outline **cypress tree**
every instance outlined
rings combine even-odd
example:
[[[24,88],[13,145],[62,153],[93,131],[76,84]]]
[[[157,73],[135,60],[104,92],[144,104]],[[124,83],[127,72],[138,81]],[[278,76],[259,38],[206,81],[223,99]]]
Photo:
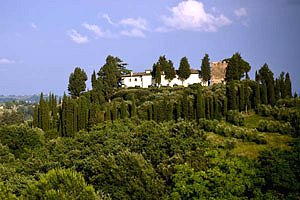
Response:
[[[70,94],[72,97],[73,98],[79,97],[86,88],[86,84],[87,76],[84,70],[78,67],[76,67],[73,73],[70,74],[69,79],[68,90]]]
[[[280,92],[280,94],[281,98],[285,98],[286,97],[285,82],[285,73],[283,72],[282,71],[279,77]]]
[[[118,109],[115,101],[113,101],[112,106],[112,110],[111,115],[112,113],[111,117],[112,121],[116,121],[118,117]]]
[[[178,76],[179,78],[182,82],[188,78],[189,78],[189,77],[191,73],[190,65],[187,58],[185,57],[183,57],[180,62],[180,65],[178,71]]]
[[[77,100],[78,102],[78,130],[86,129],[88,125],[88,110],[87,99],[83,96],[82,96]],[[98,110],[93,111],[95,112],[94,115],[99,115]]]
[[[228,111],[228,99],[225,95],[223,102],[223,116],[226,116]]]
[[[95,88],[97,83],[96,84],[97,80],[96,73],[94,69],[93,71],[93,75],[92,73],[91,80],[92,88],[94,89]]]
[[[158,122],[158,115],[157,102],[154,102],[152,106],[153,106],[153,120],[157,122]]]
[[[188,96],[187,92],[184,92],[182,102],[182,116],[184,119],[188,119],[189,104],[188,100]]]
[[[148,107],[147,112],[148,110],[148,120],[152,120],[153,118],[153,108],[152,104]]]
[[[256,81],[254,88],[254,105],[256,109],[257,107],[261,102],[261,100],[260,95],[261,97],[260,93],[261,95],[260,88],[260,84],[257,82]]]
[[[105,121],[111,121],[112,120],[111,113],[110,104],[107,104],[105,108]]]
[[[245,97],[244,86],[242,82],[241,83],[241,84],[239,88],[239,109],[240,111],[244,111],[245,109]]]
[[[248,110],[251,109],[251,103],[250,96],[249,85],[248,87],[249,80],[247,80],[243,83],[245,98],[244,103],[245,101],[245,112],[248,113]]]
[[[210,117],[211,119],[214,118],[215,114],[214,105],[214,100],[213,96],[211,96],[209,97],[210,109]]]
[[[201,118],[205,118],[205,107],[203,98],[202,91],[200,90],[197,91],[196,102],[197,100],[196,105],[196,109],[197,119]]]
[[[176,104],[176,109],[175,118],[177,122],[181,117],[181,101],[177,101]]]
[[[33,119],[33,127],[38,127],[39,123],[39,106],[37,105],[36,104],[34,108]]]
[[[292,96],[292,90],[291,81],[289,73],[286,73],[285,78],[285,92],[287,97],[291,98]]]
[[[124,100],[122,100],[121,107],[121,116],[120,114],[122,120],[123,119],[124,119],[128,117],[128,110],[127,105]]]
[[[236,98],[236,93],[235,86],[234,82],[230,81],[228,84],[227,89],[227,96],[226,94],[228,101],[228,109],[231,110],[235,110],[237,108],[236,103],[237,105]]]
[[[154,78],[156,86],[159,86],[161,83],[161,74],[162,70],[160,65],[158,64],[153,64],[152,75]]]
[[[267,87],[265,83],[263,81],[261,88],[261,103],[263,104],[267,104],[268,102]]]
[[[167,119],[169,121],[173,120],[173,114],[174,108],[174,104],[171,100],[168,104],[167,109],[168,112]]]
[[[211,70],[209,61],[209,57],[208,54],[205,54],[205,55],[202,60],[201,67],[201,72],[203,81],[205,81],[205,82],[210,80],[211,78]]]
[[[281,80],[277,79],[275,81],[275,99],[276,101],[279,100],[281,95],[280,94],[280,81]]]
[[[132,99],[131,115],[131,117],[135,117],[137,113],[136,108],[136,101],[134,96]]]

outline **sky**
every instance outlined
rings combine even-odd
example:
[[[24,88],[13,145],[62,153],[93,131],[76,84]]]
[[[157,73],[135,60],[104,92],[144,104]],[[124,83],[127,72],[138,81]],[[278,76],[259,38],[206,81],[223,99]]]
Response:
[[[76,66],[84,69],[88,75],[87,86],[90,90],[90,78],[93,70],[98,71],[105,62],[107,55],[117,56],[127,63],[129,69],[138,72],[150,69],[162,54],[172,61],[177,69],[182,57],[186,56],[192,68],[200,69],[201,61],[205,53],[209,53],[210,61],[218,61],[230,57],[236,52],[240,52],[243,58],[251,64],[250,78],[254,78],[254,73],[266,62],[276,78],[282,71],[290,73],[294,91],[300,94],[300,49],[300,0],[173,0],[62,0],[0,0],[0,95],[26,95],[52,92],[61,96],[67,89],[69,76]]]

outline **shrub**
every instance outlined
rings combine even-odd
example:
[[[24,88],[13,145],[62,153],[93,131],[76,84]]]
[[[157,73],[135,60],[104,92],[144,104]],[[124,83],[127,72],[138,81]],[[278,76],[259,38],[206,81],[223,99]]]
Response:
[[[226,117],[226,121],[232,124],[239,126],[243,126],[244,124],[244,118],[241,113],[235,110],[231,110],[227,113]]]
[[[291,134],[292,130],[292,127],[289,122],[284,123],[279,121],[267,120],[260,120],[258,124],[257,129],[258,130],[262,132],[278,132],[282,134]]]

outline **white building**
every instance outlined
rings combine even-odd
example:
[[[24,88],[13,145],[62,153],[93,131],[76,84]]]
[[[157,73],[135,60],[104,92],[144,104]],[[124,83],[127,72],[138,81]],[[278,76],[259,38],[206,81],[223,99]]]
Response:
[[[122,87],[127,87],[125,88],[132,87],[136,87],[147,88],[152,85],[156,85],[155,81],[152,76],[151,74],[151,70],[147,70],[144,72],[135,73],[131,72],[130,74],[124,75],[122,77]],[[203,82],[201,76],[200,78],[199,70],[196,70],[192,69],[191,71],[191,75],[186,80],[182,81],[178,78],[178,74],[174,79],[170,80],[165,79],[165,75],[163,73],[161,76],[161,81],[160,86],[171,86],[169,87],[178,86],[182,86],[186,87],[193,84],[197,83],[201,83],[202,85],[207,86],[209,82]]]
[[[170,81],[166,79],[164,74],[161,75],[161,86],[172,86],[170,87],[177,86],[182,86],[186,87],[193,84],[197,83],[201,83],[202,85],[207,86],[208,82],[204,83],[201,77],[200,76],[199,70],[191,69],[191,72],[190,77],[183,81],[182,82],[179,78],[177,74],[176,77]]]
[[[136,73],[132,72],[130,74],[124,75],[122,77],[122,87],[127,87],[125,88],[132,87],[136,87],[147,88],[152,85],[152,79],[151,70],[145,70],[145,72],[140,72]]]

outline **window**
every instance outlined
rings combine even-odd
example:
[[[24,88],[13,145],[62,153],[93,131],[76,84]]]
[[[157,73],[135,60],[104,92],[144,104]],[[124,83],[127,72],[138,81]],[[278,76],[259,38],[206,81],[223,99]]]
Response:
[[[131,82],[131,78],[130,77],[129,82]]]
[[[137,81],[137,78],[135,78],[135,81]]]

